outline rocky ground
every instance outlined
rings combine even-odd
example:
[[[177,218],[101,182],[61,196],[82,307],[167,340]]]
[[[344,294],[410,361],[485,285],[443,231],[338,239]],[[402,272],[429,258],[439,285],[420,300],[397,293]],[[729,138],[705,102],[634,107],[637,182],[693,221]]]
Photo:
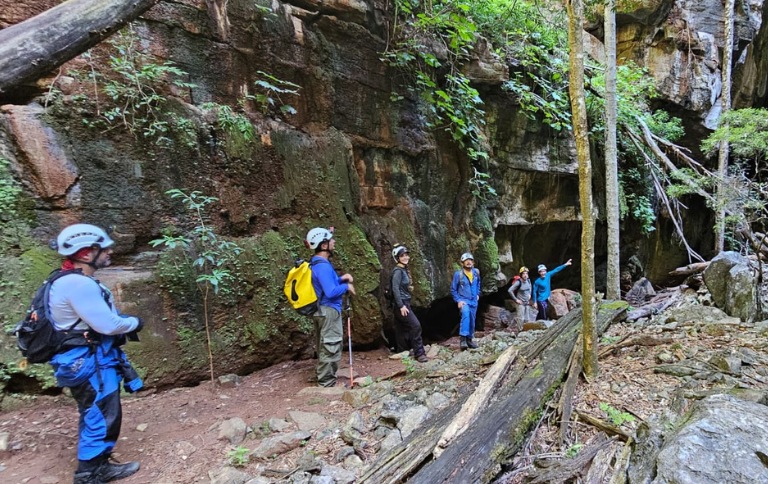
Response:
[[[124,427],[115,453],[120,460],[140,460],[143,469],[124,483],[264,483],[275,482],[312,483],[351,483],[385,452],[409,436],[436,410],[454,404],[462,387],[476,384],[490,367],[494,357],[511,345],[523,345],[539,336],[541,330],[522,332],[494,331],[479,338],[480,349],[459,353],[457,338],[431,345],[429,363],[421,364],[407,358],[394,357],[385,349],[355,354],[354,370],[361,383],[355,390],[315,388],[309,381],[313,373],[313,360],[285,363],[239,378],[225,379],[213,389],[210,383],[158,393],[144,393],[124,398]],[[756,402],[768,387],[768,322],[745,324],[713,307],[701,304],[696,292],[676,290],[673,303],[662,313],[636,321],[613,324],[601,339],[600,378],[579,384],[573,399],[575,423],[559,442],[559,420],[555,412],[559,395],[543,411],[527,444],[496,482],[521,482],[545,461],[575,456],[601,436],[600,423],[612,425],[628,436],[647,421],[669,409],[683,410],[713,391],[727,391]],[[22,410],[0,414],[0,479],[4,483],[56,484],[70,482],[76,463],[76,409],[67,395],[40,398]],[[586,482],[601,482],[611,475],[623,447],[621,434],[618,441],[604,448],[584,471]],[[346,363],[339,374],[350,374]]]

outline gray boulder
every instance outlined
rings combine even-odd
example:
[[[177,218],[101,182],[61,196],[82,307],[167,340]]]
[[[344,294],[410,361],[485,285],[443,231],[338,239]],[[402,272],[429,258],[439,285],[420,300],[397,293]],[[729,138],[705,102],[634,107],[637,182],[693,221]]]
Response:
[[[251,454],[252,457],[259,459],[267,459],[276,455],[280,455],[301,446],[302,442],[308,440],[311,436],[310,432],[302,431],[297,431],[263,439],[257,448]]]
[[[755,321],[757,314],[756,284],[753,273],[749,265],[742,265],[740,264],[733,267],[729,272],[729,279],[726,294],[725,311],[730,315],[736,317],[746,322],[751,322]]]
[[[658,484],[749,484],[768,481],[768,468],[762,463],[768,453],[768,407],[761,404],[744,401],[728,395],[719,394],[708,397],[695,403],[687,416],[679,419],[667,421],[644,432],[638,431],[639,440],[636,445],[629,471],[630,482]]]
[[[327,465],[322,468],[320,475],[321,477],[326,476],[332,477],[337,484],[349,484],[353,483],[357,479],[354,473],[343,468],[329,465]]]
[[[312,431],[324,426],[326,422],[325,418],[321,415],[313,412],[291,411],[289,413],[290,418],[295,422],[300,431]]]
[[[237,417],[222,422],[219,428],[218,440],[227,440],[233,444],[239,444],[244,440],[247,430],[247,425],[241,418]]]
[[[722,252],[713,259],[703,273],[703,278],[716,306],[722,309],[731,316],[737,317],[743,321],[752,322],[759,318],[757,300],[757,289],[749,259],[735,252]]]
[[[221,468],[208,471],[210,480],[210,484],[244,484],[254,478],[246,473],[230,467],[226,466]]]
[[[706,285],[710,292],[717,307],[724,308],[725,306],[727,289],[730,270],[735,266],[740,265],[748,265],[748,260],[737,252],[728,251],[722,252],[713,258],[703,273],[703,278]]]

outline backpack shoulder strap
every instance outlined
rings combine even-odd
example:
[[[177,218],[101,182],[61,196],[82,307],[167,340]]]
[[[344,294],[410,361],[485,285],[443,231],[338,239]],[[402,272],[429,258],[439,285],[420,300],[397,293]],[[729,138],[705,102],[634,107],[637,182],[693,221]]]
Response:
[[[318,258],[320,259],[312,260],[309,262],[309,266],[312,267],[320,263],[326,263],[330,264],[330,260],[329,262],[328,260],[323,258]]]
[[[42,301],[43,305],[43,309],[49,321],[54,322],[49,303],[50,291],[54,282],[60,278],[72,274],[79,274],[88,277],[83,274],[81,269],[76,269],[66,270],[56,269],[49,274],[44,283],[44,292]],[[65,331],[70,331],[83,321],[79,318]]]

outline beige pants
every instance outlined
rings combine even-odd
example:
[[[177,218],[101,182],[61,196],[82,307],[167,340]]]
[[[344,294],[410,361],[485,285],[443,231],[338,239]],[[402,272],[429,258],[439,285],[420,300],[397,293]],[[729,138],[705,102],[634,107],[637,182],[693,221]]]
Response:
[[[338,368],[342,353],[343,333],[343,323],[340,311],[330,307],[319,305],[318,311],[313,315],[318,361],[316,369],[317,381],[318,386],[330,387],[335,385]]]

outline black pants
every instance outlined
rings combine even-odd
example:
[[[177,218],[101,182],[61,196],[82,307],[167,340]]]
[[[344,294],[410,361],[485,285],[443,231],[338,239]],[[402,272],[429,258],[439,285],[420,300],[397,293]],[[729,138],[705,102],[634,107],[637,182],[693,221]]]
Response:
[[[405,318],[401,315],[400,308],[396,307],[393,308],[395,317],[396,329],[397,332],[396,337],[398,349],[403,351],[412,349],[414,353],[414,357],[418,357],[425,354],[422,339],[422,331],[421,326],[410,305],[410,301],[404,301],[404,305],[408,310],[408,314]]]

